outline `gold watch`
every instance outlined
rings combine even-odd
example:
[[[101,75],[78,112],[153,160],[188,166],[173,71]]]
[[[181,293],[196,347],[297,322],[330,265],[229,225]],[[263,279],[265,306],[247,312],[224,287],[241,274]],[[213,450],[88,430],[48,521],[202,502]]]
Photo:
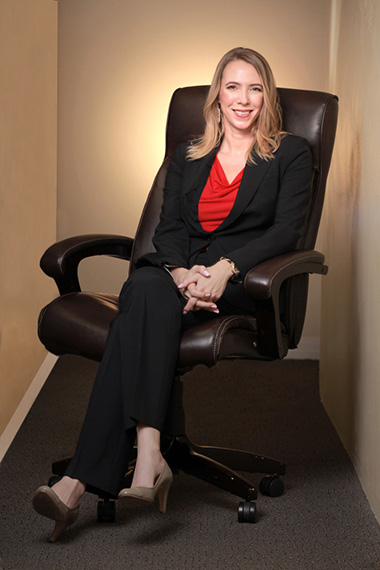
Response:
[[[231,279],[235,279],[239,277],[240,276],[240,272],[238,268],[234,262],[230,259],[226,257],[220,257],[220,261],[225,260],[229,263],[233,272],[233,274],[231,277]]]

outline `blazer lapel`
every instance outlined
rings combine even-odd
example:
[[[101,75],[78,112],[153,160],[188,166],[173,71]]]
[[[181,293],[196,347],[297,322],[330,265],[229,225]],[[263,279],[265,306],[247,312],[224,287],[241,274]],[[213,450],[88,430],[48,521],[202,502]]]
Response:
[[[226,228],[238,218],[247,206],[259,189],[261,183],[271,165],[271,161],[262,159],[255,154],[254,159],[256,164],[247,164],[245,168],[235,202],[229,214],[216,231]]]
[[[271,165],[271,161],[262,159],[255,154],[254,159],[256,164],[253,165],[247,164],[244,170],[243,176],[235,202],[231,211],[224,221],[215,231],[219,231],[224,229],[234,222],[241,214],[257,192],[263,179]],[[199,230],[203,232],[198,215],[198,203],[208,178],[216,154],[218,149],[216,149],[203,158],[191,164],[191,170],[188,174],[186,184],[183,190],[184,194],[186,215]]]
[[[216,149],[203,158],[190,164],[186,184],[183,190],[186,207],[185,210],[187,215],[197,227],[203,231],[200,225],[198,214],[198,203],[210,173],[217,151]]]

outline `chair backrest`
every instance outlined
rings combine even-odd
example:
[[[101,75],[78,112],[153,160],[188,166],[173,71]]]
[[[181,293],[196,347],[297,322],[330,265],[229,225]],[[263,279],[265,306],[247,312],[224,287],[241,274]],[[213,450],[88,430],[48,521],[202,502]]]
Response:
[[[283,118],[283,130],[306,138],[309,142],[313,157],[314,174],[313,179],[312,200],[307,227],[299,245],[300,249],[312,249],[315,244],[324,200],[326,181],[330,164],[336,129],[338,105],[337,97],[328,93],[294,89],[278,88]],[[164,161],[155,179],[144,208],[136,234],[132,256],[131,271],[133,267],[133,260],[143,254],[154,250],[152,238],[159,219],[163,196],[163,188],[170,159],[179,143],[184,142],[199,135],[204,129],[203,106],[210,86],[194,86],[176,89],[172,97],[169,108],[166,131],[166,149]]]

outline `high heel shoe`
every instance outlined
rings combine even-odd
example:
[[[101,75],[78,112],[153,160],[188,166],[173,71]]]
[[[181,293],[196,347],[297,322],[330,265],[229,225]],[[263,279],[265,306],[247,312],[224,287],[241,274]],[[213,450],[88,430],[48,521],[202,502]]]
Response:
[[[166,462],[162,471],[158,477],[153,487],[134,487],[122,489],[117,498],[124,504],[132,505],[143,504],[143,502],[148,502],[153,503],[157,494],[158,497],[160,513],[166,513],[167,498],[173,478],[173,474]]]
[[[63,530],[72,524],[77,520],[79,513],[79,505],[72,509],[68,508],[59,498],[53,490],[48,486],[41,486],[36,491],[33,497],[33,508],[41,515],[54,520],[56,524],[52,534],[49,539],[51,543],[55,542]]]

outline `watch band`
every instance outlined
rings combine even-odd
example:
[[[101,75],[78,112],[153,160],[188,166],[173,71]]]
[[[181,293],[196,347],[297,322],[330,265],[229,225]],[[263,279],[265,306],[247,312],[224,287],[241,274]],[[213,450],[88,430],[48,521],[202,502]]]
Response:
[[[235,279],[239,277],[240,276],[240,272],[238,268],[234,262],[230,259],[226,257],[220,257],[220,261],[222,260],[226,260],[231,266],[231,268],[233,272],[231,279]]]

